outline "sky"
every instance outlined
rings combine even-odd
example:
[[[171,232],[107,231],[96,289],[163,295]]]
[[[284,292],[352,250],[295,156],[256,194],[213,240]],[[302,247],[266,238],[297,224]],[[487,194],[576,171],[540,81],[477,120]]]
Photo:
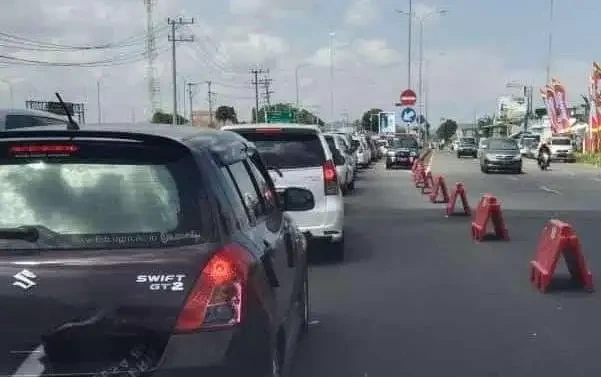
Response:
[[[407,87],[408,47],[408,16],[395,10],[408,11],[409,0],[155,0],[154,17],[159,55],[155,66],[159,77],[162,109],[172,112],[172,62],[167,26],[168,17],[194,18],[194,25],[178,27],[177,35],[194,37],[194,41],[177,43],[177,88],[180,113],[189,108],[184,82],[193,82],[193,109],[208,110],[208,81],[212,82],[214,106],[229,105],[234,107],[242,120],[248,120],[255,96],[250,69],[268,69],[271,80],[271,102],[296,102],[295,75],[298,71],[299,104],[326,120],[357,119],[370,107],[392,111],[401,91]],[[423,20],[423,103],[430,123],[437,125],[443,117],[468,122],[481,115],[493,113],[497,96],[517,93],[516,89],[506,88],[508,81],[534,85],[536,102],[538,90],[544,84],[549,30],[553,35],[551,73],[566,85],[568,103],[579,104],[586,91],[591,62],[601,58],[601,51],[595,51],[598,19],[601,3],[597,0],[555,0],[553,23],[549,16],[549,0],[413,0],[412,85],[417,90],[419,58],[419,20]],[[102,122],[143,121],[149,117],[149,98],[144,55],[145,9],[143,0],[2,0],[0,16],[0,56],[56,63],[75,63],[70,66],[44,66],[0,58],[0,107],[24,107],[25,99],[54,100],[54,91],[59,91],[65,100],[85,103],[87,122],[98,121],[98,88]],[[80,46],[122,46],[115,48],[73,50],[40,48],[5,35],[59,45]],[[334,57],[330,68],[330,46]]]

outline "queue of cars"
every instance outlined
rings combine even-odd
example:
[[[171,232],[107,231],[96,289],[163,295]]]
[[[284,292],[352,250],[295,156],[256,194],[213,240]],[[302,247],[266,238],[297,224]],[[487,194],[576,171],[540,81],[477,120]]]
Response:
[[[237,376],[278,377],[286,372],[298,339],[309,330],[308,252],[324,252],[339,260],[344,259],[344,193],[352,192],[359,169],[370,165],[382,156],[373,137],[363,134],[323,133],[316,126],[291,124],[239,125],[217,130],[154,124],[121,124],[81,127],[71,122],[19,127],[0,133],[2,201],[3,216],[0,220],[0,248],[11,251],[2,257],[3,296],[9,307],[0,317],[6,325],[0,332],[8,348],[24,351],[18,358],[0,359],[3,374],[16,376],[48,374],[91,375],[119,374],[140,375],[150,371],[155,375],[192,374],[213,377]],[[44,307],[44,318],[38,318],[39,307]]]

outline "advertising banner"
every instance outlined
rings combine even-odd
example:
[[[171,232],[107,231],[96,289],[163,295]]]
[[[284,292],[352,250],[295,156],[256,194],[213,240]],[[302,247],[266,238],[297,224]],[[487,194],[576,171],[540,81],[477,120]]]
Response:
[[[394,133],[396,129],[396,125],[395,114],[394,112],[381,112],[380,115],[379,133],[381,134],[388,133]]]
[[[557,125],[557,132],[562,133],[568,131],[570,127],[570,118],[566,98],[566,92],[564,86],[557,79],[553,79],[551,85],[554,93],[554,97],[556,109]]]
[[[527,111],[527,99],[523,96],[504,96],[497,99],[497,118],[510,123],[521,123],[524,119],[526,115]]]
[[[589,131],[590,129],[589,137],[587,141],[587,151],[596,152],[601,149],[601,134],[598,133],[601,129],[601,66],[599,63],[593,62],[590,76],[589,91],[589,101],[590,105],[589,116]]]

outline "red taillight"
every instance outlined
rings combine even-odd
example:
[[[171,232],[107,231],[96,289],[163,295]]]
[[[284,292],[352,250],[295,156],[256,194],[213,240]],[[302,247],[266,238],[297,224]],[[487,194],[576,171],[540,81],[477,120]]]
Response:
[[[337,178],[337,173],[335,165],[331,160],[328,160],[324,163],[323,168],[325,195],[337,195],[339,192],[339,186]]]
[[[244,297],[251,259],[248,253],[237,244],[228,244],[214,254],[202,271],[194,286],[189,294],[177,320],[175,330],[181,332],[200,330],[208,330],[231,327],[241,322]]]
[[[283,131],[283,129],[281,128],[274,128],[264,127],[260,127],[256,129],[257,132],[266,133],[278,133]]]
[[[67,144],[46,144],[42,145],[38,144],[32,145],[15,145],[11,146],[9,150],[11,155],[37,155],[41,154],[46,155],[69,155],[74,153],[78,151],[79,147],[75,145]]]

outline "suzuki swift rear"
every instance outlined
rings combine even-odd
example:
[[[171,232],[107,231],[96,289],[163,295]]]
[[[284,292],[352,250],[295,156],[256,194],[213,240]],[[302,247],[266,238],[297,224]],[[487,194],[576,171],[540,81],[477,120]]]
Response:
[[[0,376],[141,376],[224,376],[231,360],[241,361],[237,368],[244,369],[270,356],[258,353],[270,336],[259,329],[241,324],[242,306],[248,304],[248,315],[252,317],[251,300],[244,290],[252,257],[238,245],[218,243],[214,206],[194,157],[185,146],[169,139],[151,136],[145,140],[87,137],[87,133],[76,131],[79,137],[68,137],[67,132],[61,137],[38,137],[44,132],[35,132],[28,138],[23,131],[17,139],[2,134],[0,141],[0,298]]]

